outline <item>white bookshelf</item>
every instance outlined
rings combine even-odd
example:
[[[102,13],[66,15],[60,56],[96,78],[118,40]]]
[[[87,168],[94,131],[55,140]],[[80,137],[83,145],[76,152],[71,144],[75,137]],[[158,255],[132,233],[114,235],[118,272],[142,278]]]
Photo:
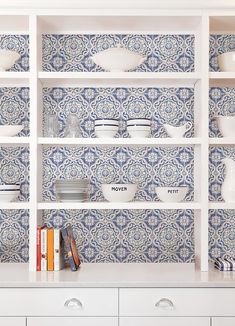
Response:
[[[0,204],[0,209],[29,209],[30,213],[29,252],[30,260],[29,269],[34,272],[36,268],[36,228],[41,218],[42,210],[47,209],[193,209],[195,213],[195,253],[196,261],[202,271],[208,271],[208,209],[235,209],[235,204],[223,203],[208,203],[208,163],[209,145],[215,145],[222,146],[235,144],[235,139],[213,138],[208,138],[209,122],[208,106],[209,102],[209,87],[215,85],[235,85],[235,73],[209,73],[208,61],[209,51],[209,34],[216,32],[235,32],[235,10],[177,10],[156,10],[131,9],[119,10],[105,9],[101,10],[89,9],[75,9],[71,10],[49,9],[41,10],[3,10],[0,22],[0,33],[9,34],[29,34],[30,40],[30,72],[0,72],[0,86],[19,85],[30,87],[30,137],[0,138],[0,146],[19,145],[29,146],[30,152],[30,202],[25,202]],[[85,146],[143,146],[194,146],[195,152],[195,202],[170,203],[150,202],[115,203],[101,202],[71,203],[42,202],[42,147],[51,145],[56,146],[68,145]],[[144,139],[118,138],[110,139],[88,138],[69,139],[63,138],[42,138],[42,87],[75,86],[79,87],[94,86],[148,86],[152,87],[171,86],[194,87],[195,101],[194,115],[195,119],[195,138],[150,138]],[[195,72],[189,73],[152,73],[132,72],[119,73],[97,72],[93,73],[73,72],[43,72],[41,60],[41,41],[43,33],[60,33],[69,34],[103,33],[184,34],[195,34]]]

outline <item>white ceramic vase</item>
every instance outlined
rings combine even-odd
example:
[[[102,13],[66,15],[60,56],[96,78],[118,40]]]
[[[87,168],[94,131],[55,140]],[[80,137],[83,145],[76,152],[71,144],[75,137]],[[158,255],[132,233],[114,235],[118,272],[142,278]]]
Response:
[[[221,161],[225,164],[226,170],[225,178],[221,188],[221,194],[225,202],[235,202],[235,162],[234,160],[229,158],[226,158]]]

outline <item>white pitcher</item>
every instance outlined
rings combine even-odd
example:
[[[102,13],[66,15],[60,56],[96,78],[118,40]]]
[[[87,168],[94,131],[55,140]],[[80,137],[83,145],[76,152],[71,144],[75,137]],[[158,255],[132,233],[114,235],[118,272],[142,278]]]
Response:
[[[233,159],[229,158],[226,158],[221,161],[225,164],[226,170],[225,179],[222,185],[221,190],[221,194],[225,202],[235,202],[235,162]]]
[[[188,122],[184,124],[184,125],[176,127],[168,124],[164,124],[164,127],[170,137],[176,138],[180,137],[178,138],[184,137],[184,134],[192,128],[192,123],[190,122]]]

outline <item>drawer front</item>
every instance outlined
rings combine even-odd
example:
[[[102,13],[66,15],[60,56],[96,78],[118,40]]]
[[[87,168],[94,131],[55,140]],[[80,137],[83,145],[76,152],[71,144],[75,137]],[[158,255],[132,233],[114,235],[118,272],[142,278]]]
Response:
[[[26,318],[20,317],[0,317],[0,325],[3,326],[26,326]]]
[[[164,289],[160,288],[156,289],[140,289],[120,289],[120,315],[123,316],[201,316],[199,317],[208,316],[234,316],[235,312],[235,289],[216,289],[190,288],[172,289],[168,288]]]
[[[50,289],[44,288],[42,289],[39,288],[35,289],[0,289],[0,314],[3,316],[117,316],[118,312],[118,293],[117,289],[102,289],[82,288]]]
[[[210,318],[190,317],[137,317],[121,317],[120,320],[119,326],[190,326],[210,326]],[[38,326],[40,325],[35,325]]]
[[[50,326],[54,325],[59,326],[73,326],[77,325],[82,326],[118,326],[118,318],[112,317],[31,317],[27,318],[27,326]]]
[[[217,318],[212,318],[212,326],[234,326],[235,324],[235,317],[215,317]],[[235,316],[235,312],[234,310],[234,314]]]

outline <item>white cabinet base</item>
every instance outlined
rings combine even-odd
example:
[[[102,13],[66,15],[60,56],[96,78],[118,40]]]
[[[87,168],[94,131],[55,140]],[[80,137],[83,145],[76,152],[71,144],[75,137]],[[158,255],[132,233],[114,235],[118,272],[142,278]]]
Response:
[[[31,317],[27,318],[27,326],[53,326],[51,325],[60,326],[77,326],[75,325],[84,326],[118,326],[118,318],[112,317]],[[193,326],[195,325],[190,325]]]
[[[212,326],[234,326],[235,324],[235,317],[215,317],[217,318],[212,318]],[[234,313],[235,315],[235,312]]]
[[[26,318],[22,317],[0,317],[0,325],[3,326],[26,326]]]
[[[190,326],[210,326],[210,318],[190,317],[121,317],[120,320],[119,326]],[[38,326],[40,325],[36,325],[34,326]],[[218,326],[220,325],[215,325]]]

